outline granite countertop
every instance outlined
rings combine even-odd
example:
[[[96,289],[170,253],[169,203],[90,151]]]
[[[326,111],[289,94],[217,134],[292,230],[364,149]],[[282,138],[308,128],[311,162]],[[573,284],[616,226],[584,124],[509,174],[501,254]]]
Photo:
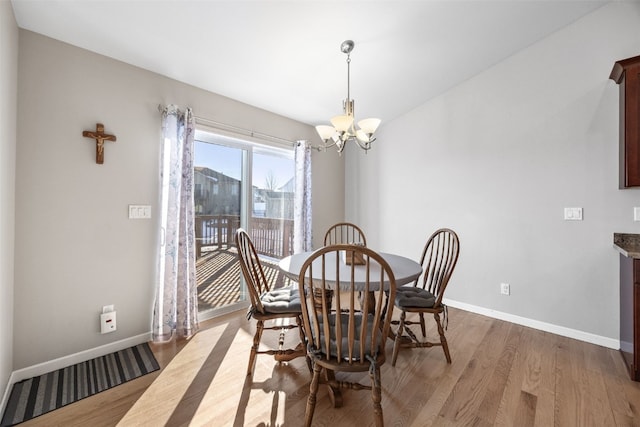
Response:
[[[640,234],[614,233],[614,248],[618,250],[622,254],[630,258],[640,258]]]

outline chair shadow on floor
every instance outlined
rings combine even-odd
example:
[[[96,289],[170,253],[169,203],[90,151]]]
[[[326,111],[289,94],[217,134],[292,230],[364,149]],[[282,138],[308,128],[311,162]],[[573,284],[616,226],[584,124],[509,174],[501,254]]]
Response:
[[[288,399],[291,404],[291,396],[286,394],[284,383],[294,378],[299,378],[301,374],[305,374],[309,376],[306,366],[302,365],[298,368],[289,363],[279,363],[275,362],[270,376],[264,380],[257,382],[253,380],[251,376],[246,376],[233,425],[235,427],[244,427],[250,425],[246,418],[246,411],[249,405],[251,393],[259,391],[265,394],[273,394],[269,420],[257,423],[255,427],[274,427],[286,424],[286,407],[284,401]],[[306,399],[306,395],[301,395],[299,400],[303,403]],[[301,388],[305,391],[309,388],[306,384]]]
[[[260,358],[257,364],[257,377],[247,376],[245,368],[248,355],[248,346],[255,330],[245,316],[232,315],[229,322],[221,324],[216,328],[208,328],[204,325],[202,330],[185,342],[181,342],[179,352],[166,365],[161,362],[162,370],[159,375],[166,378],[159,383],[165,383],[169,378],[175,388],[182,394],[179,399],[172,404],[172,409],[163,425],[172,426],[187,425],[199,419],[210,405],[227,405],[235,411],[235,415],[231,410],[224,415],[225,419],[221,420],[219,411],[215,410],[203,416],[209,421],[222,420],[220,425],[249,426],[270,426],[283,425],[289,416],[288,406],[300,402],[303,409],[310,375],[304,358],[299,358],[294,361],[277,363],[272,356]],[[185,375],[181,373],[185,366],[197,364],[198,368]],[[268,338],[266,345],[272,345],[277,342],[277,336]],[[189,355],[185,360],[177,361],[184,350]],[[260,405],[258,417],[250,405]],[[293,334],[287,344],[296,340],[297,335]],[[227,392],[222,392],[222,387],[227,387]],[[236,363],[235,358],[243,361]]]

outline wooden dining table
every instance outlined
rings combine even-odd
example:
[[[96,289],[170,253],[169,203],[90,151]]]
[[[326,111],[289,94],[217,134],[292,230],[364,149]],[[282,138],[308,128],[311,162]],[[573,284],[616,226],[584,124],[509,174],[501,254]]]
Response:
[[[422,268],[419,263],[409,258],[403,256],[380,252],[379,253],[391,267],[395,277],[396,286],[400,286],[413,282],[419,277],[422,272]],[[279,261],[278,265],[281,271],[291,280],[298,281],[301,268],[304,263],[314,251],[309,251],[295,254],[286,257]],[[324,258],[326,265],[324,276],[327,282],[336,282],[336,252],[328,252]],[[341,287],[350,285],[351,275],[351,265],[347,264],[341,259],[338,265],[339,276],[346,279],[340,282]],[[366,278],[366,266],[362,266],[356,265],[354,270],[355,274],[355,285],[362,284],[363,288]],[[312,263],[314,276],[313,279],[322,279],[322,260],[319,258]],[[379,286],[379,282],[377,282],[372,278],[379,277],[375,270],[371,270],[370,286]],[[386,282],[383,284],[387,289],[390,283]],[[371,266],[375,269],[378,266]]]

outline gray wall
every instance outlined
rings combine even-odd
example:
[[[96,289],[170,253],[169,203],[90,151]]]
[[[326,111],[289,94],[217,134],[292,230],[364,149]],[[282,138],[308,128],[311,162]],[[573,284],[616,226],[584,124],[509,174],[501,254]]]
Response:
[[[15,176],[17,86],[18,30],[10,2],[1,0],[0,5],[0,394],[11,375],[13,360],[12,353],[13,343],[13,312],[14,272]]]
[[[487,313],[497,312],[524,319],[616,340],[619,328],[618,253],[612,248],[613,232],[640,232],[640,223],[633,221],[633,206],[640,206],[640,189],[618,190],[618,86],[607,78],[616,60],[640,55],[640,3],[615,2],[601,8],[403,116],[383,125],[375,148],[366,156],[349,154],[347,162],[346,216],[363,226],[372,247],[417,257],[429,234],[443,225],[457,230],[461,240],[461,257],[447,293],[450,299]],[[584,207],[584,221],[563,221],[563,207]],[[511,296],[500,296],[500,282],[511,283]]]
[[[149,204],[156,216],[160,128],[159,104],[173,103],[182,107],[191,106],[196,116],[292,140],[314,138],[315,130],[311,127],[66,44],[20,29],[18,105],[18,142],[16,176],[16,210],[14,370],[150,332],[153,296],[154,242],[154,220],[127,220],[127,204]],[[314,227],[315,241],[321,240],[322,231],[330,224],[341,219],[344,208],[343,162],[333,153],[314,153]],[[82,131],[95,129],[96,122],[105,124],[105,132],[116,134],[117,142],[106,142],[104,165],[95,164],[95,141],[82,137]],[[103,305],[114,304],[117,311],[118,331],[105,335],[99,334],[98,316]]]

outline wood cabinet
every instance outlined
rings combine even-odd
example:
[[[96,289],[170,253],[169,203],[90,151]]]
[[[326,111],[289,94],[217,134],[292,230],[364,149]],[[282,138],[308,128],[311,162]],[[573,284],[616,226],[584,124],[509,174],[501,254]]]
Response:
[[[640,186],[640,55],[615,62],[609,78],[613,80],[619,85],[620,121],[619,129],[620,135],[620,146],[619,187],[623,188]]]
[[[635,381],[640,381],[640,259],[628,257],[621,254],[620,257],[620,351],[628,368],[631,379]]]

